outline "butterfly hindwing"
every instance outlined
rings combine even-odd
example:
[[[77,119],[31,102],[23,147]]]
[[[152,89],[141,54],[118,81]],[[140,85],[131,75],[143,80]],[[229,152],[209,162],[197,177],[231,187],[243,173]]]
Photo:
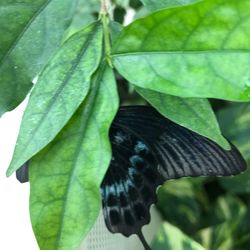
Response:
[[[109,133],[113,151],[111,163],[101,186],[102,193],[103,209],[106,225],[111,232],[119,232],[127,236],[134,234],[138,234],[142,226],[149,223],[150,219],[149,209],[152,204],[156,202],[156,189],[163,181],[157,169],[157,162],[150,149],[145,143],[128,129],[114,125]]]

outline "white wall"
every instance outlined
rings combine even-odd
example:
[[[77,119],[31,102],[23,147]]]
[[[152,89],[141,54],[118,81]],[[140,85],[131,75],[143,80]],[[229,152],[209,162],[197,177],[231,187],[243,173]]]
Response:
[[[18,108],[11,112],[4,115],[0,118],[0,235],[0,249],[5,250],[37,250],[39,249],[32,231],[29,215],[29,184],[20,184],[16,179],[14,174],[9,178],[6,177],[5,173],[11,158],[20,124],[22,114],[26,104],[25,100]]]

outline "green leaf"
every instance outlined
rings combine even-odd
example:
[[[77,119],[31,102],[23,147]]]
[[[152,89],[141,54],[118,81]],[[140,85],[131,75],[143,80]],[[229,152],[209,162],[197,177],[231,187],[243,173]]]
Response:
[[[141,95],[159,111],[162,115],[179,124],[197,133],[209,138],[209,139],[213,140],[226,149],[230,149],[230,146],[226,139],[222,135],[220,129],[215,116],[211,107],[207,99],[193,98],[183,98],[169,95],[145,89],[139,87],[135,87],[136,91]]]
[[[195,192],[197,189],[189,179],[181,179],[183,180],[178,180],[165,183],[162,187],[160,187],[157,195],[158,197],[157,207],[161,213],[164,219],[176,226],[185,232],[189,234],[193,234],[195,230],[197,230],[200,224],[201,220],[201,207],[198,201],[197,196]],[[197,188],[201,190],[201,187]]]
[[[163,10],[138,20],[127,26],[116,40],[112,53],[115,67],[127,80],[136,85],[145,88],[168,94],[185,97],[210,97],[231,100],[250,100],[250,28],[250,0],[209,0],[197,4]]]
[[[119,23],[115,21],[110,20],[109,24],[111,39],[112,42],[116,39],[122,30],[123,28],[123,26]]]
[[[164,250],[168,249],[183,250],[206,250],[201,245],[192,239],[187,236],[183,233],[177,228],[166,222],[165,222],[160,229],[155,238],[152,244],[152,250]]]
[[[29,102],[24,114],[13,158],[6,175],[10,175],[55,138],[55,137],[67,122],[87,95],[89,88],[92,74],[96,71],[100,61],[102,50],[102,28],[100,23],[96,22],[85,29],[77,33],[66,42],[47,66],[40,77],[31,94]]]
[[[116,83],[111,69],[104,66],[102,66],[95,75],[91,84],[91,89],[87,98],[70,121],[51,144],[31,160],[30,171],[31,196],[30,199],[30,212],[33,228],[41,250],[70,250],[76,249],[93,225],[99,213],[100,205],[100,185],[109,164],[111,157],[111,149],[108,136],[109,128],[118,108],[118,99],[116,89]]]
[[[226,108],[222,110],[218,113],[218,119],[223,132],[227,138],[229,138],[240,150],[243,154],[246,160],[250,162],[250,125],[249,127],[250,121],[250,103],[245,103],[243,104],[233,104]]]
[[[145,6],[149,9],[153,11],[156,10],[166,8],[177,6],[186,5],[201,1],[203,0],[160,0],[162,1],[156,0],[141,0]]]
[[[32,86],[32,81],[40,71],[60,44],[63,34],[71,19],[77,0],[35,0],[27,0],[23,1],[15,0],[2,0],[0,4],[0,89],[0,116],[5,112],[13,109],[24,99]]]
[[[250,103],[244,104],[234,104],[224,109],[218,113],[218,118],[222,128],[222,130],[226,137],[230,139],[239,149],[242,153],[245,159],[250,163],[250,126],[249,128],[250,120]],[[236,193],[250,193],[250,167],[246,171],[240,175],[234,177],[226,178],[221,178],[220,182],[225,189],[231,192]]]
[[[100,0],[78,0],[78,2],[76,10],[74,14],[73,19],[67,33],[66,37],[68,37],[78,31],[78,30],[83,28],[83,27],[88,25],[96,20],[96,14],[100,9]]]

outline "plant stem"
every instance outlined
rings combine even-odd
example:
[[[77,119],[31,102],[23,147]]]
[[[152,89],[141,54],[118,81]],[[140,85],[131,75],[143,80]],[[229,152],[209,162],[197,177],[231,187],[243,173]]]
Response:
[[[110,36],[109,23],[110,17],[109,19],[109,14],[110,0],[101,0],[101,4],[100,17],[102,22],[104,35],[104,42],[105,58],[110,66],[110,67],[114,68],[113,67],[110,54],[111,54],[111,47]]]

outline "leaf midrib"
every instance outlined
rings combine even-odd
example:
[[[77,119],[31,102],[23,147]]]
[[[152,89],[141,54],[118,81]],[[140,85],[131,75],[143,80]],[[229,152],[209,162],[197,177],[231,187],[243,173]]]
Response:
[[[10,47],[5,55],[0,61],[0,69],[2,68],[5,62],[9,56],[16,47],[18,43],[22,38],[25,33],[32,24],[35,19],[44,11],[51,2],[53,0],[47,0],[34,14],[28,21],[26,25],[24,27],[20,34],[18,35],[16,39],[13,43],[11,47]]]
[[[92,113],[92,112],[97,95],[96,94],[99,88],[100,84],[100,80],[105,72],[105,68],[104,63],[100,69],[100,72],[95,80],[94,85],[94,89],[93,87],[92,93],[90,93],[89,99],[87,106],[89,106],[89,108],[84,107],[83,115],[82,115],[80,131],[82,132],[82,135],[84,134],[83,131],[86,131],[87,125],[88,127],[88,122]],[[80,139],[77,144],[77,149],[74,158],[72,166],[73,166],[72,169],[69,174],[70,177],[68,182],[64,199],[64,201],[67,201],[70,192],[69,191],[75,176],[76,176],[77,167],[77,163],[79,158],[80,152],[82,150],[81,145],[83,144],[84,136],[81,135]],[[58,247],[60,247],[64,225],[64,217],[66,209],[66,203],[68,202],[63,202],[63,206],[61,216],[61,220],[59,221],[62,221],[60,228],[59,226],[59,231],[57,237],[56,243],[57,247],[56,249],[61,249]]]
[[[117,53],[111,54],[111,57],[116,58],[114,57],[131,56],[135,56],[152,55],[162,54],[173,55],[179,55],[188,54],[186,55],[193,54],[235,54],[246,54],[250,53],[250,49],[239,49],[237,50],[192,50],[180,51],[182,50],[176,51],[143,51],[127,52]]]

